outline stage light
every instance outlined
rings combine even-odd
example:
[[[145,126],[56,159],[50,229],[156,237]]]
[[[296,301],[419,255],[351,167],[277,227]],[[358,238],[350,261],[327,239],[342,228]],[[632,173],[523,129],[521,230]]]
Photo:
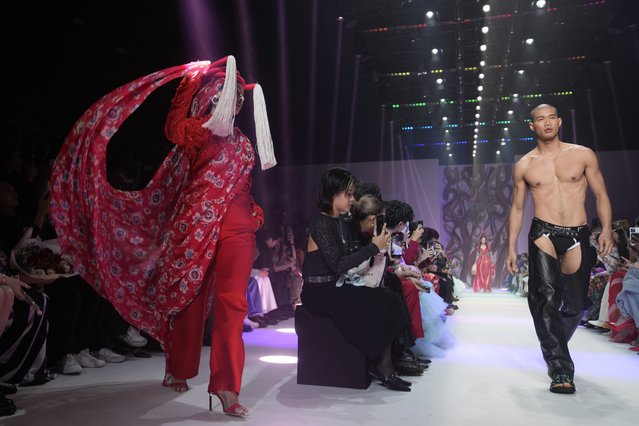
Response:
[[[474,136],[474,139],[477,139],[478,137],[478,136],[476,133]],[[476,141],[475,142],[476,144]]]
[[[433,48],[431,51],[433,55],[437,55],[439,52],[440,51],[436,48]]]
[[[426,17],[430,19],[433,18],[434,14],[435,13],[431,11],[427,11],[426,13]]]
[[[506,127],[504,127],[503,130],[504,132],[508,132],[509,129]]]
[[[487,46],[485,44],[481,44],[483,45],[480,45],[480,50],[483,52],[487,50]]]
[[[487,26],[483,26],[481,29],[481,30],[483,34],[487,34],[489,31],[489,27]]]
[[[436,81],[437,84],[441,85],[443,83],[443,79],[442,78],[438,78]]]
[[[479,121],[476,121],[474,122],[475,126],[479,126],[480,122],[479,124]]]
[[[487,4],[482,7],[483,12],[488,13],[491,9],[490,5]]]
[[[482,100],[482,96],[477,96],[477,101],[481,101]]]
[[[446,128],[445,133],[449,133],[449,129],[447,129]]]
[[[535,6],[540,9],[545,7],[546,5],[546,1],[544,0],[538,0],[535,2]]]
[[[446,99],[445,98],[441,98],[440,101],[442,103],[446,103]]]
[[[443,121],[447,121],[448,119],[449,118],[445,116],[443,117],[442,118]]]
[[[512,94],[513,99],[514,98],[518,98],[519,95],[517,93],[513,93],[515,94]]]
[[[483,67],[484,67],[486,63],[485,62],[483,59],[481,62],[480,60],[480,66]]]
[[[481,106],[479,105],[477,105],[476,108],[476,110],[481,110]]]
[[[508,115],[513,115],[514,113],[514,111],[512,110],[508,110]]]
[[[297,362],[297,357],[292,356],[278,355],[274,355],[270,356],[264,356],[259,358],[259,360],[265,362],[269,363],[282,364],[296,364]]]
[[[448,156],[451,157],[454,155],[451,153],[449,153]]]
[[[478,76],[479,79],[484,79],[485,76],[484,73],[480,73]]]
[[[500,144],[500,145],[505,146],[506,144],[506,143],[503,139]]]
[[[449,149],[450,147],[450,142],[447,142],[446,145]]]
[[[476,113],[475,116],[476,118],[480,118],[480,114],[478,113]]]
[[[477,87],[477,89],[479,92],[483,91],[483,85],[482,87],[481,85]]]
[[[517,71],[519,75],[523,75],[525,71],[522,69],[521,69]]]
[[[534,43],[534,39],[532,38],[527,38],[525,41],[526,44],[528,45],[532,45]]]
[[[479,129],[475,128],[474,131],[474,133],[478,133]]]

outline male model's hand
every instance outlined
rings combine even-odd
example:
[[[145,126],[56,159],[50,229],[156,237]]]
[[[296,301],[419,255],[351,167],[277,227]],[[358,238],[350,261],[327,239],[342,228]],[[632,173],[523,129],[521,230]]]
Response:
[[[515,250],[509,249],[508,254],[505,261],[505,265],[507,269],[511,274],[515,274],[517,269],[516,260],[517,262],[517,254]]]
[[[610,254],[613,248],[612,231],[608,230],[603,230],[600,234],[598,238],[599,248],[599,254],[603,256]]]

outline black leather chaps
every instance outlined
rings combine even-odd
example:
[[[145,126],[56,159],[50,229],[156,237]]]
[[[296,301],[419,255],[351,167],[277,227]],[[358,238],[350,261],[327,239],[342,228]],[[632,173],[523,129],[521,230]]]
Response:
[[[587,225],[576,227],[566,227],[554,225],[534,218],[528,237],[529,247],[529,262],[528,303],[545,362],[548,368],[548,375],[552,377],[560,372],[564,372],[572,378],[574,374],[574,364],[570,356],[567,344],[582,319],[586,306],[590,269],[588,253],[590,231]],[[560,257],[578,244],[581,251],[581,264],[574,274],[561,274]],[[542,251],[534,241],[543,236],[548,237],[555,248],[558,258]]]

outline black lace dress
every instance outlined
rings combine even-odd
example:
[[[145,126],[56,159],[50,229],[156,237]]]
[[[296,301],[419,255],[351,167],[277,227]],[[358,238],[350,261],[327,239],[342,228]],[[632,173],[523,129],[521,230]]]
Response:
[[[336,288],[336,279],[329,282],[315,283],[304,281],[301,297],[303,306],[312,313],[331,318],[337,327],[350,342],[372,360],[382,353],[408,324],[408,319],[403,308],[401,297],[392,291],[385,288],[371,288],[363,286],[344,285]],[[311,221],[309,228],[310,236],[320,249],[308,252],[305,258],[303,269],[303,276],[338,276],[378,253],[379,249],[372,242],[352,254],[348,248],[350,239],[350,226],[339,219],[324,215],[319,215]]]

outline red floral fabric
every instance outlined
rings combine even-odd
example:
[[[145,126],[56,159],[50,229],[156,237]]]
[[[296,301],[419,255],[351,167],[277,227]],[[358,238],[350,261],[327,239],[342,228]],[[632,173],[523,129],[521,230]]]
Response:
[[[153,73],[120,87],[102,98],[87,110],[75,124],[66,139],[53,167],[51,178],[52,199],[50,211],[63,252],[72,255],[75,268],[101,295],[109,300],[128,322],[164,343],[171,317],[179,312],[193,300],[204,284],[204,278],[215,257],[215,250],[221,222],[230,201],[238,191],[250,189],[250,173],[254,163],[254,152],[250,142],[237,128],[231,136],[223,138],[215,136],[201,127],[202,117],[187,117],[188,107],[199,83],[199,77],[209,70],[209,62],[196,62]],[[177,145],[167,156],[146,187],[138,191],[122,191],[114,188],[107,182],[106,153],[108,142],[122,124],[157,87],[187,75],[176,93],[165,129],[168,138]],[[261,210],[255,205],[254,214],[261,216]]]

